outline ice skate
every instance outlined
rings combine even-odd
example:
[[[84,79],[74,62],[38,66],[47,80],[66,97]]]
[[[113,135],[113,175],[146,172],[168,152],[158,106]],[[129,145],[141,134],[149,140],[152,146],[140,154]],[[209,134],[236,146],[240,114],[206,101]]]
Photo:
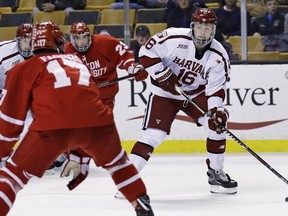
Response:
[[[51,166],[54,166],[56,168],[61,167],[65,161],[67,157],[68,156],[64,153],[59,156],[57,158],[52,164]]]
[[[59,171],[61,170],[61,166],[62,166],[66,159],[66,154],[64,154],[66,153],[62,154],[59,156],[57,158],[49,167],[45,172],[45,174],[49,175],[53,175],[57,172],[56,171],[60,170]]]
[[[150,205],[150,199],[148,195],[147,195],[137,198],[137,205],[135,209],[137,216],[154,216],[153,210],[152,209]]]
[[[52,163],[49,168],[45,171],[44,175],[54,175],[56,171],[55,172],[55,167]]]
[[[125,199],[125,197],[119,190],[114,196],[115,199]]]
[[[237,189],[238,183],[232,179],[231,179],[229,175],[227,174],[222,170],[216,171],[210,167],[210,162],[208,158],[206,161],[208,168],[208,173],[207,171],[208,179],[208,183],[211,185],[210,190],[211,193],[220,194],[235,194],[237,193]]]

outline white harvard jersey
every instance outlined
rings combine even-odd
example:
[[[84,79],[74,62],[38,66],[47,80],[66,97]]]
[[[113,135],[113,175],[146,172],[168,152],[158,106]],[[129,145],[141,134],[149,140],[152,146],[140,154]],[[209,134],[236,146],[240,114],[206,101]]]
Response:
[[[226,90],[226,83],[230,70],[230,64],[228,56],[223,46],[219,42],[214,39],[207,46],[202,54],[196,54],[196,49],[191,37],[191,29],[187,28],[169,28],[155,35],[148,40],[145,45],[141,47],[139,54],[139,59],[141,63],[154,80],[157,78],[157,74],[166,67],[170,68],[178,77],[181,84],[181,89],[187,93],[192,99],[202,92],[205,91],[206,96],[212,96],[221,90]],[[176,96],[168,92],[163,90],[157,86],[156,81],[152,81],[151,92],[160,96],[175,99],[183,100],[183,95]]]
[[[0,42],[0,89],[1,91],[4,87],[5,82],[7,73],[14,65],[25,60],[23,56],[18,52],[17,45],[17,41],[15,40],[9,40],[11,41],[6,41]]]

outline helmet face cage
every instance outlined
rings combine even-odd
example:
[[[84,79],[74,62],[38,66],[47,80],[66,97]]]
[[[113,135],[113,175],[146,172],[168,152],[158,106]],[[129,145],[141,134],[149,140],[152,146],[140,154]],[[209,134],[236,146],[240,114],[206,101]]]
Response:
[[[70,32],[70,40],[72,45],[76,50],[80,52],[84,52],[87,51],[91,44],[92,43],[91,36],[89,29],[85,23],[83,22],[77,22],[72,24]],[[87,43],[82,45],[81,46],[77,45],[76,40],[81,39],[87,38]]]
[[[32,24],[27,23],[23,23],[25,24],[22,24],[18,27],[16,35],[17,45],[18,52],[24,57],[27,58],[31,56],[32,56],[31,46],[31,42],[32,26],[33,28]],[[26,49],[24,51],[21,47],[21,43],[29,43],[30,49]]]
[[[200,47],[204,47],[211,42],[214,37],[216,32],[216,28],[217,18],[215,14],[212,9],[206,8],[198,8],[192,15],[192,20],[190,26],[190,27],[192,31],[191,37],[196,46]],[[197,39],[194,31],[195,23],[199,23],[212,24],[212,30],[211,34],[208,38],[204,39]]]
[[[63,34],[56,24],[55,24],[51,22],[37,22],[34,26],[32,32],[32,51],[41,50],[45,49],[57,51],[59,53],[64,53],[65,51],[65,38]]]

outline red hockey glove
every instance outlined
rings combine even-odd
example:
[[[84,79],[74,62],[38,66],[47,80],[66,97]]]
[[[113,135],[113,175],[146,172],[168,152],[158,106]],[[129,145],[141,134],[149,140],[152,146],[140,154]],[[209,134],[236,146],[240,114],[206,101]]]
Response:
[[[226,108],[222,107],[214,107],[208,111],[210,117],[208,120],[208,124],[210,129],[214,131],[216,131],[217,134],[220,134],[224,132],[225,131],[224,129],[228,120],[229,116],[228,110]]]
[[[136,64],[133,70],[133,74],[137,74],[135,75],[135,79],[137,82],[140,81],[144,80],[148,77],[148,73],[147,72],[142,65],[138,64],[137,66]]]
[[[175,85],[180,86],[182,85],[180,84],[177,76],[168,68],[161,74],[163,74],[162,76],[156,79],[160,88],[161,88],[165,91],[167,91],[174,95],[180,95],[175,89]]]
[[[69,154],[67,158],[63,167],[63,169],[60,175],[60,177],[67,177],[69,176],[71,171],[73,171],[73,177],[71,181],[67,184],[68,189],[71,190],[72,190],[78,186],[81,182],[85,180],[88,175],[89,171],[89,163],[91,159],[90,157],[80,157],[73,154]]]

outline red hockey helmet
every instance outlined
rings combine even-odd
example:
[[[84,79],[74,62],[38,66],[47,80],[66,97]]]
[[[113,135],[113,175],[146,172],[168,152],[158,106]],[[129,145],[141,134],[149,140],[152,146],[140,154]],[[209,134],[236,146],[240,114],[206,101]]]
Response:
[[[60,53],[64,53],[65,49],[65,39],[63,34],[56,24],[53,23],[49,21],[50,22],[37,22],[34,26],[32,32],[32,51],[43,50],[44,49],[52,50],[56,51]]]
[[[72,44],[72,45],[77,51],[81,52],[85,52],[90,46],[92,42],[91,35],[89,29],[85,23],[83,22],[76,22],[71,25],[70,34],[70,40]]]
[[[215,35],[216,30],[217,18],[216,14],[214,13],[212,9],[206,8],[198,8],[192,15],[191,23],[192,35],[192,39],[197,46],[203,47],[207,45],[207,44],[211,42]],[[195,28],[195,23],[203,24],[208,26],[210,25],[212,29],[211,34],[208,38],[204,39],[196,39],[194,30],[195,31],[194,26]]]
[[[31,48],[31,42],[32,26],[33,28],[32,24],[28,23],[22,23],[18,28],[16,33],[17,47],[18,50],[21,55],[26,58],[31,56],[32,55]]]
[[[19,26],[17,30],[16,37],[31,37],[31,36],[33,25],[29,23],[24,23],[20,25]]]
[[[212,9],[206,8],[198,8],[192,15],[192,22],[209,23],[216,24],[217,22],[217,17]]]

